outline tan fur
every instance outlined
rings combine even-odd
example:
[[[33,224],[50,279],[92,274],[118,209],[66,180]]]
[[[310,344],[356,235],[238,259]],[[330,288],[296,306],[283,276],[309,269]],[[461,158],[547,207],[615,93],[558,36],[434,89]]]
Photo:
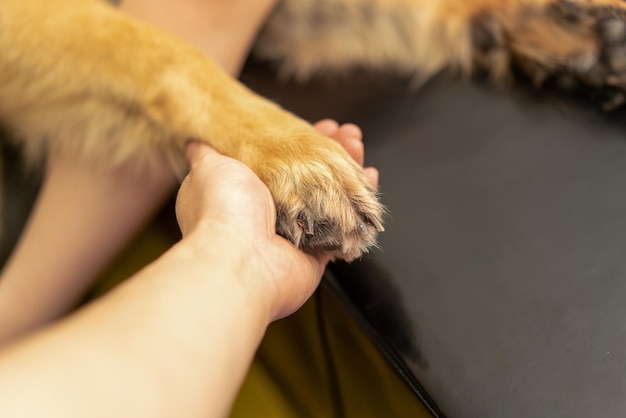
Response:
[[[254,51],[260,57],[277,62],[283,75],[303,79],[319,74],[346,72],[358,68],[412,76],[421,81],[444,69],[452,69],[466,76],[479,69],[487,71],[495,82],[502,83],[509,81],[513,67],[528,71],[530,76],[540,83],[550,74],[573,71],[577,76],[589,70],[594,60],[598,60],[601,47],[595,28],[601,16],[589,16],[579,23],[570,24],[550,11],[553,7],[565,4],[573,4],[591,12],[605,9],[625,10],[622,0],[287,0],[276,10],[259,38]],[[487,20],[499,45],[485,53],[476,48],[472,41],[477,25],[477,20]]]
[[[182,147],[192,137],[206,140],[222,153],[240,160],[253,169],[268,186],[275,199],[279,216],[278,230],[298,245],[312,251],[326,251],[338,257],[354,259],[375,244],[376,231],[381,229],[382,209],[361,169],[338,144],[318,133],[306,123],[269,102],[255,95],[232,79],[200,52],[148,26],[136,22],[103,3],[85,0],[4,0],[0,17],[0,118],[24,144],[31,160],[46,150],[57,149],[76,158],[86,158],[106,169],[130,160],[138,164],[149,164],[153,158],[166,158],[179,173],[184,173]]]
[[[449,66],[468,69],[471,58],[471,49],[469,31],[469,4],[479,10],[481,1],[444,0],[288,0],[282,2],[268,22],[260,36],[254,51],[259,57],[280,62],[283,73],[303,79],[320,72],[335,72],[359,68],[389,72],[416,74],[425,77]]]
[[[150,165],[155,158],[166,158],[177,173],[184,173],[183,145],[190,137],[206,140],[221,152],[248,164],[265,182],[274,196],[278,212],[277,230],[298,245],[312,251],[326,251],[346,259],[356,258],[373,245],[381,225],[382,209],[361,170],[337,144],[316,132],[307,124],[238,84],[198,51],[95,0],[3,0],[0,12],[0,118],[23,142],[30,161],[37,161],[43,153],[56,149],[79,158],[86,158],[106,169],[127,162]],[[278,62],[283,73],[300,78],[358,68],[410,75],[420,82],[447,67],[468,75],[478,69],[487,71],[495,82],[506,82],[515,67],[525,72],[538,84],[550,77],[562,77],[592,88],[618,87],[626,90],[626,34],[622,2],[612,0],[284,0],[271,17],[254,48],[258,56]]]

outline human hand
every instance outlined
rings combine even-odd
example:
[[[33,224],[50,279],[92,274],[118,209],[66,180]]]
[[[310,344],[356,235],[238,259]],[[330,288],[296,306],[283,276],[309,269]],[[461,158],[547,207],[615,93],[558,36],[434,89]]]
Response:
[[[267,296],[272,320],[291,314],[307,300],[318,285],[329,258],[322,256],[315,257],[299,250],[275,232],[276,212],[270,192],[254,173],[240,162],[221,155],[207,145],[195,142],[188,145],[187,157],[191,164],[191,171],[181,186],[177,200],[176,211],[179,224],[185,240],[193,236],[209,248],[222,247],[218,250],[226,254],[238,254],[255,277],[253,281],[259,295]],[[364,155],[361,130],[353,124],[339,126],[335,121],[325,120],[315,125],[319,131],[338,141],[359,164],[363,164]],[[365,170],[373,184],[378,184],[378,174],[375,169],[369,168]]]

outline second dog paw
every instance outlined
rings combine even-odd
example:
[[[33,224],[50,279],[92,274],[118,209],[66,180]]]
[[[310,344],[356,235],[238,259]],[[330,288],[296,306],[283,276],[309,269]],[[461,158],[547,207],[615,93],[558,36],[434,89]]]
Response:
[[[554,81],[559,87],[567,89],[585,89],[597,97],[601,97],[605,110],[621,106],[626,100],[626,8],[623,2],[560,0],[503,3],[499,6],[479,13],[473,20],[472,31],[476,66],[486,71],[497,81],[507,77],[513,68],[525,73],[537,86],[549,80]]]

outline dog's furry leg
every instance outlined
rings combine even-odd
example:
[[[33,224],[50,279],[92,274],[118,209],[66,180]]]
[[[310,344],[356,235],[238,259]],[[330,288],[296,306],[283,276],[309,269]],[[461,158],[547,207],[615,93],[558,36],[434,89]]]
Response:
[[[50,0],[5,0],[0,11],[0,98],[0,119],[21,138],[31,160],[49,149],[79,158],[86,158],[104,167],[115,167],[130,160],[148,165],[153,158],[167,158],[179,173],[184,173],[183,145],[191,137],[206,140],[221,152],[242,161],[254,170],[268,186],[276,202],[278,212],[277,231],[300,246],[314,252],[325,251],[346,259],[356,258],[374,244],[377,230],[381,229],[382,209],[361,169],[338,144],[318,133],[306,123],[254,94],[233,80],[201,53],[147,25],[136,22],[105,4],[94,1]]]
[[[255,51],[260,57],[276,61],[285,74],[301,78],[324,72],[334,73],[359,68],[413,76],[422,81],[443,68],[453,68],[467,75],[477,70],[486,71],[494,82],[502,84],[510,80],[515,69],[525,73],[538,85],[549,79],[556,80],[562,88],[581,88],[606,95],[606,107],[614,107],[626,102],[626,3],[619,0],[315,0],[285,0],[271,18],[256,45]]]
[[[282,73],[302,80],[319,73],[338,73],[360,68],[394,74],[410,75],[422,80],[443,69],[450,66],[469,71],[472,57],[468,11],[481,5],[485,0],[328,0],[284,0],[269,19],[254,48],[254,53],[261,58],[277,62]]]

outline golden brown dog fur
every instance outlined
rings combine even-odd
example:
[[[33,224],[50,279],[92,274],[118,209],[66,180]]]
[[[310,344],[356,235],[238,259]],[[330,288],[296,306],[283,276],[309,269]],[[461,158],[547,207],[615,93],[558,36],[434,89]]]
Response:
[[[341,72],[356,68],[409,75],[421,81],[444,69],[452,69],[467,77],[478,69],[488,73],[493,81],[501,84],[510,81],[513,68],[525,72],[537,85],[551,77],[562,77],[586,87],[597,88],[612,85],[609,74],[623,72],[622,68],[613,68],[606,61],[607,50],[617,56],[625,55],[623,33],[615,44],[610,38],[611,30],[619,32],[623,30],[625,4],[619,0],[289,0],[283,2],[268,22],[257,43],[255,53],[264,58],[278,62],[283,74],[304,79],[316,73]],[[617,20],[622,24],[616,28],[612,24]],[[619,89],[624,90],[624,82],[620,82]]]
[[[221,152],[244,162],[267,184],[277,204],[279,232],[300,246],[314,251],[325,250],[348,260],[359,256],[375,243],[376,232],[382,229],[382,209],[361,170],[337,144],[314,131],[309,125],[238,84],[198,51],[149,26],[133,20],[97,0],[4,0],[0,12],[0,120],[20,139],[31,162],[53,149],[92,161],[106,169],[128,161],[149,165],[154,158],[166,158],[177,173],[184,173],[183,144],[192,137],[206,140]],[[619,0],[286,0],[276,9],[255,45],[256,55],[279,63],[282,73],[305,79],[313,74],[362,68],[411,75],[422,80],[447,67],[468,74],[481,67],[499,82],[508,79],[514,66],[526,72],[538,83],[550,76],[576,77],[576,82],[595,87],[611,84],[618,67],[606,58],[605,38],[617,37],[618,27],[603,38],[598,28],[602,10],[622,10]]]
[[[152,158],[167,158],[178,173],[184,173],[183,146],[192,137],[206,140],[222,153],[240,160],[252,168],[268,186],[276,202],[279,218],[277,229],[296,244],[314,250],[327,250],[339,257],[354,259],[374,243],[377,230],[381,229],[382,209],[362,170],[338,144],[313,130],[308,124],[249,91],[228,76],[203,54],[147,25],[134,21],[101,2],[62,0],[6,0],[0,12],[0,118],[23,143],[31,160],[44,151],[60,150],[68,155],[91,160],[106,169],[131,160],[137,164],[149,164]]]

